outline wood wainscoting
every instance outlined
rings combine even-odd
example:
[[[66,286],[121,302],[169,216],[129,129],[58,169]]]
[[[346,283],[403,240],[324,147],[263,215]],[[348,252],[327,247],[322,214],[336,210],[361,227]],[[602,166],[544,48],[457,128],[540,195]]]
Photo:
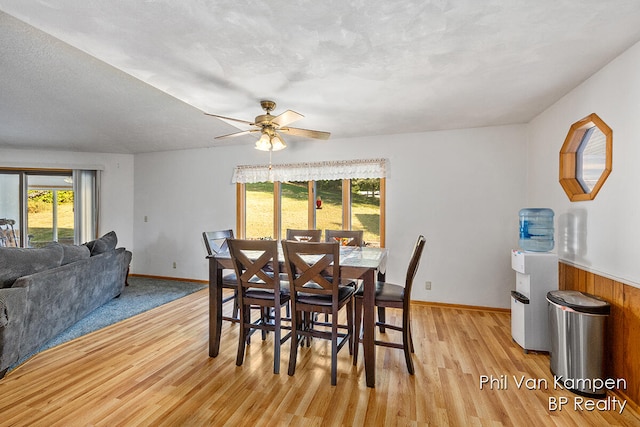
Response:
[[[608,377],[626,379],[628,389],[616,391],[626,399],[631,401],[637,409],[640,405],[640,289],[584,270],[572,265],[559,262],[559,288],[563,290],[575,290],[585,292],[602,298],[611,304],[611,313],[608,319],[605,343],[605,359],[607,363],[604,374]]]

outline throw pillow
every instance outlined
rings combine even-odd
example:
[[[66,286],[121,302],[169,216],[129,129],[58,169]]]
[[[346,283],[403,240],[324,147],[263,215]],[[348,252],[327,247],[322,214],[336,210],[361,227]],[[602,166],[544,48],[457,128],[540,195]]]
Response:
[[[63,251],[63,257],[61,265],[65,265],[79,260],[85,259],[90,257],[90,250],[87,246],[83,245],[61,244]]]
[[[7,288],[12,286],[15,281],[20,277],[60,266],[63,258],[63,249],[61,245],[56,242],[43,248],[30,248],[0,247],[0,288]]]
[[[115,231],[112,231],[93,241],[84,244],[89,248],[91,256],[103,253],[109,251],[114,250],[117,244],[117,237]]]

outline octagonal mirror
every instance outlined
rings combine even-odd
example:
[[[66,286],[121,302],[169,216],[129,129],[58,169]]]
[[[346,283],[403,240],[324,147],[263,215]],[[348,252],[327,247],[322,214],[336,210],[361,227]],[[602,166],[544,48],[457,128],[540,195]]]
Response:
[[[560,152],[560,183],[571,201],[593,200],[606,180],[612,169],[612,129],[594,113],[573,124],[570,129]]]

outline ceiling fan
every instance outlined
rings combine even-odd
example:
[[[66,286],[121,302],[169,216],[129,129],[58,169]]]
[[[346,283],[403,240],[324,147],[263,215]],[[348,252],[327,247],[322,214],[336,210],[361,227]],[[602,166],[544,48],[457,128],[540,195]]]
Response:
[[[328,132],[290,127],[287,125],[303,118],[304,116],[292,110],[288,110],[276,116],[269,114],[276,106],[275,102],[268,100],[260,101],[262,109],[266,111],[266,114],[258,115],[253,122],[214,114],[204,113],[207,115],[244,124],[254,128],[225,135],[217,136],[216,139],[235,137],[260,132],[260,137],[256,143],[255,148],[264,151],[277,151],[286,148],[286,144],[279,133],[316,139],[327,140],[331,136]]]

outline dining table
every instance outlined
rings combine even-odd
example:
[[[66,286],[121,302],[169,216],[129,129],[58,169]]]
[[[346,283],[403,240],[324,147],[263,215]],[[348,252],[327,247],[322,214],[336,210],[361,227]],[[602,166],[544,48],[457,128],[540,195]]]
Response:
[[[367,387],[375,387],[375,300],[376,274],[385,274],[388,250],[384,248],[368,247],[340,246],[340,266],[341,276],[345,278],[362,280],[364,288],[363,301],[363,349],[366,383]],[[222,278],[224,269],[233,269],[233,264],[228,250],[206,257],[209,261],[209,357],[216,357],[219,353],[222,324]],[[279,248],[279,263],[284,264],[284,259],[281,248]],[[357,343],[358,337],[354,337]]]

